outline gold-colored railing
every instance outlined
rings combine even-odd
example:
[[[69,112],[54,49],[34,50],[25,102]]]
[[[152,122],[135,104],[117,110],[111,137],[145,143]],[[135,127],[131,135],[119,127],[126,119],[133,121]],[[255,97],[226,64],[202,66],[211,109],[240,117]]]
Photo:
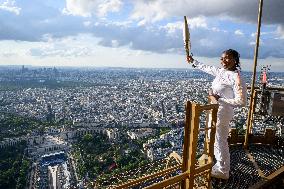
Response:
[[[186,111],[184,131],[184,136],[183,155],[182,160],[177,153],[172,153],[169,157],[169,159],[173,158],[177,161],[177,165],[170,165],[163,170],[126,182],[116,186],[110,187],[117,189],[132,188],[136,186],[145,186],[146,189],[175,188],[187,189],[198,188],[211,188],[210,180],[211,175],[211,171],[213,164],[214,146],[216,127],[218,104],[202,105],[194,103],[188,101],[186,105]],[[203,155],[199,158],[197,158],[197,149],[198,137],[201,131],[205,133]],[[200,128],[200,115],[205,111],[206,113],[206,123],[204,128]],[[145,183],[151,181],[155,183],[147,185]]]
[[[259,88],[255,88],[252,92],[251,90],[252,95],[251,100],[251,105],[249,109],[249,116],[247,120],[247,130],[245,135],[244,141],[244,146],[247,150],[249,143],[262,143],[274,144],[275,140],[276,140],[275,135],[275,133],[271,134],[269,133],[274,132],[270,129],[266,129],[265,134],[266,135],[260,136],[253,136],[252,130],[253,130],[254,117],[255,115],[256,104],[261,102],[257,102],[259,99],[258,95],[262,92],[261,91]],[[284,90],[284,88],[271,87],[267,87],[267,91],[274,91],[283,92]],[[267,135],[271,135],[270,138],[264,137]],[[267,139],[269,139],[270,140],[266,142]],[[263,141],[261,138],[265,138],[264,139]],[[259,141],[258,138],[260,138],[260,139]]]

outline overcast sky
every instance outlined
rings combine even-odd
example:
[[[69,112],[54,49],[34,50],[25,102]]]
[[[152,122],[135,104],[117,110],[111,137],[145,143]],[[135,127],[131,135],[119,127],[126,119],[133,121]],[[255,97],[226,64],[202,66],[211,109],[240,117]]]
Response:
[[[183,47],[182,31],[183,27],[183,15],[187,16],[190,27],[192,50],[195,58],[207,64],[219,65],[219,58],[223,50],[230,48],[235,49],[240,53],[243,70],[252,70],[254,52],[256,36],[258,7],[258,0],[129,0],[14,0],[0,0],[0,65],[24,65],[47,66],[95,66],[100,67],[105,66],[128,67],[179,68],[191,68],[185,61],[185,53]],[[270,64],[273,71],[284,71],[284,0],[264,0],[262,29],[259,56],[259,67],[263,64]]]

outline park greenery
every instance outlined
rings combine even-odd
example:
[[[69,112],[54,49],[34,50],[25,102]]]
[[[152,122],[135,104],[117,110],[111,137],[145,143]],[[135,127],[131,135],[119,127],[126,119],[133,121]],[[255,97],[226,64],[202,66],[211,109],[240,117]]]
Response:
[[[92,180],[97,179],[119,173],[121,171],[125,171],[130,170],[134,168],[143,164],[147,163],[147,159],[141,151],[140,147],[134,142],[128,139],[126,135],[121,134],[119,142],[110,142],[106,135],[98,133],[94,135],[87,134],[76,142],[73,154],[76,160],[77,164],[77,170],[79,175],[81,179],[86,178]]]
[[[26,187],[29,169],[31,162],[22,154],[24,154],[24,150],[26,146],[25,142],[23,142],[19,144],[18,145],[1,149],[0,158],[0,188],[11,189],[19,189],[24,188]]]
[[[20,116],[7,113],[1,113],[0,122],[0,142],[5,136],[5,138],[16,137],[25,135],[30,132],[34,129],[38,129],[40,124],[39,123],[38,121],[29,118],[25,118]]]
[[[0,112],[0,141],[3,141],[4,138],[8,138],[25,136],[30,133],[35,132],[38,134],[42,134],[46,131],[45,130],[51,127],[59,128],[63,125],[69,125],[73,124],[70,121],[66,120],[61,120],[58,122],[53,121],[55,120],[40,120],[30,117],[26,117],[12,113]],[[0,104],[1,106],[1,101]]]
[[[34,130],[38,131],[39,132],[43,132],[45,127],[49,126],[51,124],[48,122],[44,121],[40,121],[32,118],[24,117],[17,115],[9,113],[0,113],[0,141],[1,141],[5,138],[17,137],[24,136],[30,133]]]

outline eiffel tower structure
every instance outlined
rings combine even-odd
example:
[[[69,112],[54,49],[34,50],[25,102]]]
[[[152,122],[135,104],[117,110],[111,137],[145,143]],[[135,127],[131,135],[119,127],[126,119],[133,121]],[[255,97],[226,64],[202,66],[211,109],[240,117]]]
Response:
[[[249,135],[249,143],[245,147],[245,135],[238,135],[236,129],[231,129],[229,140],[230,145],[231,165],[230,176],[228,180],[220,180],[211,178],[211,170],[214,163],[214,155],[213,155],[218,105],[214,104],[207,105],[203,105],[187,102],[186,107],[186,113],[184,131],[184,136],[183,155],[173,152],[166,158],[157,160],[145,165],[126,172],[115,175],[111,178],[107,178],[103,181],[99,181],[103,184],[94,188],[112,188],[116,189],[133,188],[143,188],[152,189],[167,188],[180,189],[203,188],[279,188],[283,187],[284,171],[284,140],[282,135],[276,135],[276,131],[268,127],[263,135]],[[197,147],[198,139],[203,133],[205,137],[203,141],[204,147],[199,154]],[[206,124],[204,128],[200,127],[200,116],[205,112],[206,114]],[[255,117],[259,114],[254,113]],[[210,115],[212,119],[208,119]]]
[[[184,136],[183,151],[181,155],[173,151],[167,158],[157,160],[141,167],[137,167],[127,172],[120,173],[111,177],[100,180],[101,185],[96,185],[95,188],[107,188],[122,189],[126,188],[137,189],[143,188],[150,189],[159,189],[163,188],[180,189],[205,188],[211,189],[224,188],[252,189],[269,188],[284,188],[284,138],[283,134],[284,116],[284,88],[275,88],[267,86],[267,68],[264,69],[261,76],[262,80],[260,87],[255,87],[255,81],[260,31],[263,0],[259,0],[259,9],[257,35],[255,51],[253,78],[251,85],[248,89],[250,92],[250,101],[245,134],[239,136],[236,129],[231,129],[229,138],[231,162],[230,175],[228,181],[211,178],[211,172],[214,161],[214,145],[218,105],[214,104],[203,105],[190,102],[186,102],[186,109],[184,129]],[[205,113],[206,115],[206,122],[205,127],[200,127],[200,116]],[[261,132],[254,132],[254,128],[258,127],[259,124],[264,124],[268,126]],[[201,151],[198,147],[200,135],[204,136],[203,144]],[[275,127],[268,127],[272,125],[277,125],[281,127],[280,132],[276,133]]]

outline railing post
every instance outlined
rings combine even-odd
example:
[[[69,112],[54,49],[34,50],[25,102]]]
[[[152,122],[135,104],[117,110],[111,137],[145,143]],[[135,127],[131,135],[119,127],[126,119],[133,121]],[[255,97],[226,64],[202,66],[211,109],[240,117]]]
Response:
[[[192,107],[192,105],[190,101],[187,101],[186,108],[185,120],[184,131],[183,151],[183,157],[182,172],[186,172],[189,168],[189,160],[190,154],[189,150],[190,138],[190,129],[191,125],[190,121],[192,116],[192,111],[191,113]],[[187,179],[183,181],[182,181],[181,185],[181,189],[187,189],[189,185],[189,180]]]
[[[255,110],[257,95],[257,90],[254,89],[254,90],[250,92],[252,93],[250,101],[251,101],[249,112],[248,116],[250,116],[247,119],[247,128],[246,132],[244,145],[245,149],[247,149],[249,141],[250,135],[252,134],[252,130],[253,120]]]
[[[185,126],[184,141],[183,162],[182,171],[185,172],[189,170],[190,174],[188,178],[184,181],[182,183],[181,188],[184,189],[189,189],[193,188],[194,184],[194,175],[196,159],[197,143],[199,127],[199,118],[200,112],[199,105],[194,103],[187,102],[186,111],[186,119]]]

